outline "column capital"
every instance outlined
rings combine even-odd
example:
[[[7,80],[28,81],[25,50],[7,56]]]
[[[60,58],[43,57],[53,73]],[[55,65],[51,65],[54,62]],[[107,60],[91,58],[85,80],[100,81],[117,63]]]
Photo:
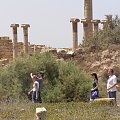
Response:
[[[21,27],[26,28],[30,27],[30,25],[28,24],[21,24]]]
[[[96,19],[95,20],[91,20],[92,23],[96,24],[100,23],[100,20]]]
[[[12,24],[9,26],[15,28],[19,27],[19,24]]]
[[[89,19],[81,19],[81,23],[90,23],[92,21]]]
[[[71,17],[70,22],[75,23],[80,22],[80,20],[76,18],[72,18]]]
[[[108,20],[103,20],[102,19],[101,24],[104,24],[108,22]]]

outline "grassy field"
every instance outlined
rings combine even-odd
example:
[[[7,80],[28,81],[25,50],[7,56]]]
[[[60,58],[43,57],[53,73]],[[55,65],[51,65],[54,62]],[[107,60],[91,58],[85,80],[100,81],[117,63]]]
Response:
[[[45,103],[46,104],[34,104],[27,102],[22,103],[18,102],[14,103],[8,103],[10,104],[5,103],[1,103],[0,106],[0,120],[35,120],[35,111],[37,107],[44,107],[47,109],[46,120],[120,120],[120,107],[117,107],[104,104],[105,105],[100,105],[93,103],[60,103],[52,104],[54,103],[49,104]]]

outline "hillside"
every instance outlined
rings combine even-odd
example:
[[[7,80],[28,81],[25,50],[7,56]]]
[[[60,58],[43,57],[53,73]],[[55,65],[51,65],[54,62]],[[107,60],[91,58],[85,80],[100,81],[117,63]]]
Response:
[[[119,71],[120,69],[120,45],[118,46],[111,46],[110,48],[103,50],[97,50],[97,49],[90,47],[92,48],[88,47],[90,48],[82,48],[77,50],[75,54],[74,59],[78,64],[81,67],[79,68],[87,72],[88,73],[95,71],[96,72],[100,75],[103,71],[104,70],[110,68],[115,68],[113,69],[118,70],[115,72]]]
[[[104,50],[98,50],[97,48],[93,47],[79,48],[74,54],[74,58],[72,55],[71,57],[75,62],[76,60],[76,62],[80,68],[80,69],[84,71],[88,74],[90,74],[92,72],[96,72],[98,75],[99,79],[103,81],[103,83],[102,83],[104,86],[104,88],[106,84],[104,84],[106,81],[108,79],[104,77],[107,77],[107,69],[109,68],[113,68],[115,72],[116,76],[117,75],[119,84],[120,86],[120,45],[114,45]],[[117,96],[119,104],[120,104],[120,88],[118,88],[118,98]],[[70,57],[67,57],[67,59],[70,59]],[[64,58],[66,58],[65,56]]]

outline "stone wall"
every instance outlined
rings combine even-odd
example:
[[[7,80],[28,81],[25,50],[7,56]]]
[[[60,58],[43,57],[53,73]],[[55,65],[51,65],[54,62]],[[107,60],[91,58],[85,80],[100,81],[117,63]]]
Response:
[[[0,37],[0,66],[2,66],[12,60],[13,60],[13,44],[12,39],[11,39],[7,36],[2,36],[4,37]],[[45,48],[45,45],[36,45],[28,43],[28,54],[31,54],[37,52],[35,53],[40,53],[43,48]],[[18,56],[23,55],[24,55],[23,44],[23,42],[18,42],[17,44]]]
[[[3,36],[5,37],[0,37],[0,59],[7,59],[11,60],[13,57],[13,56],[12,53],[13,55],[12,49],[13,45],[12,41],[9,37]]]

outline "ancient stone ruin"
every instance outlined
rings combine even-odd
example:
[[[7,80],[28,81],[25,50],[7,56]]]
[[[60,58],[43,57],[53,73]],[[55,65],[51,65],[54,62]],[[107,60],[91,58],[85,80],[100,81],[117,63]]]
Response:
[[[11,39],[7,36],[0,37],[0,66],[4,66],[6,64],[10,61],[21,55],[29,55],[35,52],[40,52],[41,50],[41,49],[45,48],[45,45],[41,45],[29,44],[31,43],[27,41],[29,41],[28,38],[28,28],[31,26],[28,24],[22,24],[21,27],[23,28],[24,42],[18,42],[18,38],[17,35],[18,37],[17,29],[19,26],[19,24],[11,24],[10,27],[12,28],[13,34],[13,40]]]
[[[10,27],[12,28],[13,32],[13,40],[12,40],[7,36],[0,37],[0,66],[3,66],[5,63],[10,61],[21,55],[29,55],[36,52],[40,53],[42,51],[50,51],[56,53],[57,53],[58,50],[55,48],[54,50],[50,48],[46,48],[45,45],[40,45],[30,44],[29,40],[28,39],[29,34],[28,33],[28,28],[31,26],[28,24],[22,24],[21,26],[23,30],[23,34],[24,38],[23,42],[18,42],[17,31],[18,26],[19,28],[19,24],[11,24]],[[106,20],[103,20],[93,19],[93,15],[92,0],[84,0],[84,19],[79,20],[78,18],[71,18],[70,21],[72,23],[72,27],[73,43],[72,49],[70,48],[61,49],[61,51],[67,52],[72,54],[79,48],[78,39],[78,29],[77,31],[78,24],[79,22],[83,24],[83,44],[86,44],[86,42],[90,37],[94,35],[94,33],[98,31],[99,29],[99,24],[100,22],[103,26],[103,30],[104,28],[105,30],[108,25],[107,23],[108,21],[108,16],[106,16]],[[71,51],[73,52],[68,52]]]
[[[70,22],[72,22],[72,27],[73,31],[72,29],[73,33],[72,32],[73,36],[73,48],[72,48],[74,52],[78,47],[76,46],[80,46],[78,44],[78,35],[77,37],[78,33],[77,28],[77,23],[81,21],[81,22],[83,25],[83,44],[86,45],[86,41],[90,39],[89,38],[93,36],[95,32],[97,32],[99,29],[99,24],[100,22],[103,26],[103,29],[107,28],[109,25],[107,24],[108,22],[108,17],[107,15],[105,20],[93,19],[93,13],[92,0],[84,0],[84,18],[80,20],[77,18],[72,18],[71,17]],[[110,16],[112,17],[113,16],[109,15]]]

